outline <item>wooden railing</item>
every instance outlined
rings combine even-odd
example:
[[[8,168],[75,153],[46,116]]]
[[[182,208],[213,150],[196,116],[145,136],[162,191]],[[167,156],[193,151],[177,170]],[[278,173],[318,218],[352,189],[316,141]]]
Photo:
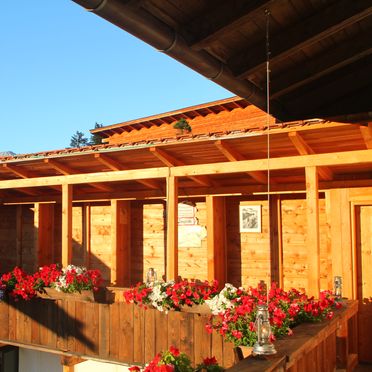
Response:
[[[208,320],[208,316],[181,312],[171,312],[165,314],[153,309],[146,310],[135,305],[130,305],[123,303],[104,304],[64,300],[53,300],[34,299],[30,301],[15,301],[0,302],[0,342],[19,346],[57,353],[69,356],[77,356],[84,359],[92,358],[129,364],[143,364],[151,360],[158,352],[163,351],[173,345],[189,355],[194,363],[198,363],[208,356],[215,356],[226,368],[234,365],[234,356],[232,344],[224,343],[220,335],[207,333],[205,326]]]
[[[345,371],[352,371],[358,362],[357,345],[357,317],[358,305],[357,301],[345,301],[345,306],[341,309],[336,311],[333,320],[319,323],[305,324],[300,325],[294,329],[294,335],[278,341],[274,344],[277,351],[277,355],[270,357],[255,357],[251,356],[239,362],[227,371],[230,372],[270,372],[274,371],[307,372],[315,372],[319,371],[326,372],[332,372],[338,369]]]

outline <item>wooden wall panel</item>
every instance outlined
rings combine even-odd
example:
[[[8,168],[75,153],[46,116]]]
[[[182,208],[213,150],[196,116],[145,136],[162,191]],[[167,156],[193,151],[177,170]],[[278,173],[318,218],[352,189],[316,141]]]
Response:
[[[17,263],[16,238],[17,240],[16,221],[16,206],[1,206],[0,209],[0,272],[10,271]]]
[[[111,258],[111,209],[110,205],[92,205],[91,208],[91,255],[90,259],[91,267],[97,269],[101,270],[104,280],[109,281],[111,280],[110,276]]]
[[[268,218],[267,201],[244,201],[239,198],[230,197],[226,199],[227,243],[227,258],[228,262],[227,271],[227,281],[235,285],[247,287],[256,285],[260,280],[269,281],[268,275],[270,268],[270,252],[268,228]],[[261,233],[255,232],[244,232],[240,233],[239,220],[239,205],[261,205],[261,212],[262,228]]]
[[[84,217],[85,209],[85,205],[81,205],[77,206],[73,206],[72,217],[73,222],[72,223],[72,252],[73,250],[72,259],[72,263],[80,266],[85,264],[85,238],[84,234],[86,227],[86,221]]]
[[[37,232],[34,225],[34,209],[28,206],[24,206],[22,209],[22,243],[21,241],[22,249],[22,266],[25,271],[29,272],[33,272],[38,269],[37,260],[37,249],[35,245],[35,235]]]

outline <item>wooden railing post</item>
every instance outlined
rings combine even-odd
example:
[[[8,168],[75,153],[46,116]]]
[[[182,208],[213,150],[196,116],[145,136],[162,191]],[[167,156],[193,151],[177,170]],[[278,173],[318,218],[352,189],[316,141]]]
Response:
[[[167,240],[166,263],[166,280],[176,279],[178,275],[178,179],[173,176],[168,176],[167,181],[167,212],[166,216],[167,220]]]
[[[319,227],[319,203],[318,180],[317,168],[314,166],[305,167],[306,181],[306,190],[307,212],[307,238],[308,260],[308,292],[310,296],[319,297],[320,287],[320,250]]]
[[[72,195],[73,189],[72,185],[68,184],[63,184],[62,187],[62,265],[66,266],[71,263],[72,257]]]

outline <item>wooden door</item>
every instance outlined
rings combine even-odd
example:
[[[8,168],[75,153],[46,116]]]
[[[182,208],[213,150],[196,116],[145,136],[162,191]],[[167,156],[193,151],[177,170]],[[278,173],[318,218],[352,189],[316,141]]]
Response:
[[[357,292],[359,303],[359,317],[358,321],[359,325],[359,358],[361,361],[372,362],[372,206],[368,205],[369,206],[361,206],[356,209],[357,231]]]

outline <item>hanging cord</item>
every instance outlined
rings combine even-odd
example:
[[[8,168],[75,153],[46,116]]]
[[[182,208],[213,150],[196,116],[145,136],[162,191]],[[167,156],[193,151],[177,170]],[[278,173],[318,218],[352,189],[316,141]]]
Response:
[[[267,199],[268,207],[267,205],[268,215],[268,225],[269,245],[269,249],[271,246],[271,239],[270,212],[270,37],[269,39],[270,33],[270,11],[267,9],[265,9],[266,21],[266,98],[267,112],[266,116],[267,138]],[[267,293],[267,305],[269,305],[269,288],[271,288],[271,278],[270,274],[271,266],[268,275],[268,283],[266,291]]]

